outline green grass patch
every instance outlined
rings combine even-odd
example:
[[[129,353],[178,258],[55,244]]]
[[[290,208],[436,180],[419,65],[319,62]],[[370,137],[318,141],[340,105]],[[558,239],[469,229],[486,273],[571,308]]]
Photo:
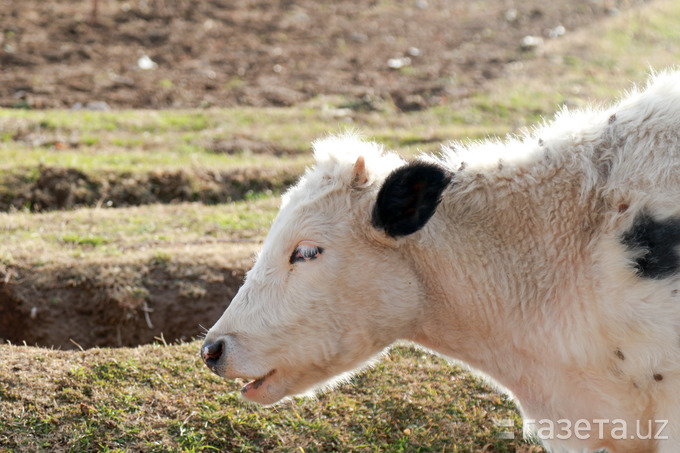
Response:
[[[353,128],[369,138],[375,138],[398,151],[412,155],[417,149],[432,150],[434,146],[419,146],[440,140],[476,138],[492,134],[506,134],[514,125],[506,118],[484,121],[482,125],[474,125],[475,112],[454,113],[450,106],[406,114],[398,113],[393,106],[384,105],[378,111],[342,113],[343,98],[330,97],[311,101],[307,104],[287,109],[257,108],[234,108],[188,111],[128,111],[106,112],[71,111],[23,111],[0,109],[0,139],[1,169],[6,170],[42,165],[68,167],[89,172],[108,170],[123,172],[147,172],[154,169],[200,168],[223,169],[247,166],[274,167],[282,163],[303,166],[310,163],[311,142],[332,133]],[[252,153],[238,147],[244,140],[265,151]],[[480,106],[472,106],[476,113]]]
[[[281,159],[271,155],[256,155],[248,153],[241,153],[230,155],[210,153],[196,146],[184,144],[181,142],[161,152],[156,153],[138,149],[122,150],[112,147],[107,149],[93,150],[91,146],[82,149],[64,150],[49,148],[32,148],[25,145],[8,146],[0,152],[4,160],[0,164],[0,170],[9,171],[31,167],[47,166],[71,168],[96,175],[104,172],[131,173],[147,173],[151,171],[205,168],[215,170],[229,170],[247,167],[274,168],[281,164]],[[301,155],[286,159],[286,164],[302,168],[311,163],[310,157]]]
[[[109,241],[106,237],[93,235],[82,235],[75,233],[66,233],[59,238],[65,243],[80,245],[87,245],[95,247],[104,244],[108,243]]]
[[[94,259],[106,257],[125,256],[137,250],[153,251],[160,256],[173,250],[191,246],[198,247],[202,245],[208,247],[216,242],[226,242],[243,241],[255,243],[263,239],[278,210],[279,196],[269,196],[240,202],[210,206],[194,203],[111,209],[80,209],[72,211],[60,211],[38,214],[27,212],[0,213],[0,263],[11,264],[23,263],[27,265],[43,262],[53,262],[70,257],[81,259]]]
[[[521,440],[521,422],[514,404],[465,371],[439,358],[409,347],[397,347],[373,368],[315,399],[297,399],[269,408],[258,407],[240,400],[238,390],[243,383],[222,380],[211,374],[198,358],[199,342],[172,346],[152,345],[131,349],[99,349],[82,352],[64,352],[0,345],[0,358],[7,365],[0,370],[0,389],[22,388],[21,392],[0,392],[0,444],[15,451],[45,451],[57,445],[69,451],[299,451],[434,452],[449,451],[540,452],[541,448]],[[501,419],[510,421],[513,426],[505,429],[496,422]],[[505,439],[502,433],[510,431],[516,439]]]

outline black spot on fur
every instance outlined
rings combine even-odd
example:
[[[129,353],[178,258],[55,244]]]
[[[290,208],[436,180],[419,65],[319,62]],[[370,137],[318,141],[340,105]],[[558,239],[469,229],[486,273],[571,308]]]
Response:
[[[633,227],[622,235],[622,243],[639,255],[635,260],[635,268],[643,278],[658,279],[665,278],[677,273],[680,267],[680,259],[677,248],[680,243],[680,218],[670,218],[663,220],[657,220],[644,211],[636,216]]]
[[[612,114],[609,118],[608,122],[610,125],[614,123],[616,120],[616,114]]]
[[[543,147],[544,145],[544,140],[541,138],[539,138],[538,141],[538,145],[539,147]]]
[[[655,373],[653,376],[654,380],[658,382],[659,382],[663,380],[663,376],[661,374]]]
[[[454,175],[438,165],[415,161],[393,171],[386,179],[379,192],[372,214],[372,222],[374,227],[384,230],[389,236],[396,237],[412,234],[422,228],[432,216],[441,200],[441,194],[451,181]]]
[[[621,360],[625,360],[625,357],[623,353],[618,348],[615,352],[615,354],[617,357],[617,358]]]
[[[548,150],[546,149],[544,152],[544,159],[546,163],[550,164],[552,163],[552,159]]]

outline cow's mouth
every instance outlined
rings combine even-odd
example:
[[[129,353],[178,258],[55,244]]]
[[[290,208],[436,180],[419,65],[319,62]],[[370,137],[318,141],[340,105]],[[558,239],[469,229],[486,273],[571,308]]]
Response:
[[[276,373],[276,369],[273,369],[264,376],[257,379],[251,381],[241,388],[241,392],[244,397],[250,400],[255,400],[259,399],[258,394],[262,392],[269,393],[268,389],[260,390],[268,379]]]

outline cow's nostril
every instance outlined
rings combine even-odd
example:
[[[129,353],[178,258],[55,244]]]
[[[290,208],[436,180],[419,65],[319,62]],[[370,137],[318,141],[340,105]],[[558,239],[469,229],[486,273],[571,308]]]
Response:
[[[203,346],[201,350],[201,355],[203,360],[209,368],[213,369],[219,360],[223,353],[224,349],[224,344],[222,341],[218,341],[218,342]]]

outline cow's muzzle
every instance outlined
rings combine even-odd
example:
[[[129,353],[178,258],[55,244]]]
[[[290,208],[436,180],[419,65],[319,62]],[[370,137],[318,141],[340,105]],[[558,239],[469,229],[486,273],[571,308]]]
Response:
[[[204,362],[209,369],[215,373],[219,375],[218,369],[218,365],[223,354],[225,349],[224,341],[220,339],[216,343],[204,344],[201,349],[201,356]]]

